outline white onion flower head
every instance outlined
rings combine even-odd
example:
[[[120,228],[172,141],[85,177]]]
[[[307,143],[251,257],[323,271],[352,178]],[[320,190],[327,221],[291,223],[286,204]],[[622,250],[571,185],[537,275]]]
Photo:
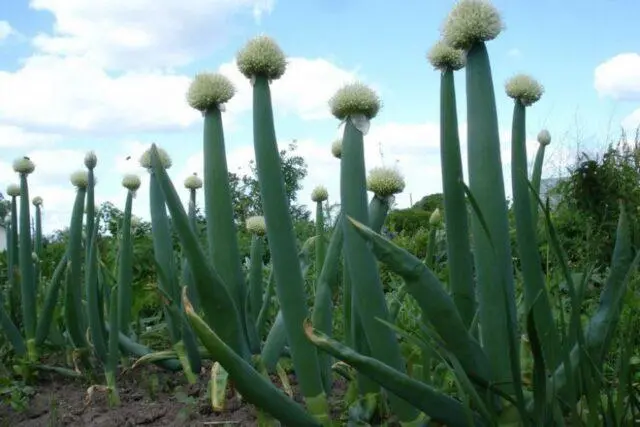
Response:
[[[188,103],[191,107],[204,113],[209,110],[216,108],[230,100],[236,94],[236,89],[230,79],[219,73],[200,73],[195,76],[188,89],[186,97]]]
[[[442,216],[439,208],[437,208],[431,213],[429,221],[430,225],[435,226],[439,225],[442,219]]]
[[[505,84],[505,90],[507,95],[511,98],[520,102],[525,106],[530,106],[539,100],[542,96],[544,92],[544,89],[542,85],[529,75],[523,74],[518,74],[508,80]]]
[[[246,77],[251,79],[257,76],[262,76],[266,77],[270,80],[276,80],[284,75],[287,65],[286,56],[276,42],[271,38],[265,35],[261,35],[252,39],[237,53],[236,60],[237,66],[240,72]]]
[[[35,169],[35,165],[33,161],[28,157],[24,156],[16,159],[13,163],[13,167],[14,171],[18,173],[27,175],[32,173]]]
[[[353,82],[345,85],[336,92],[329,100],[329,105],[332,113],[338,120],[343,120],[350,116],[361,114],[365,116],[369,120],[375,117],[378,113],[382,104],[380,99],[376,92],[366,85],[360,82]]]
[[[337,139],[332,143],[331,150],[332,155],[336,158],[340,159],[342,154],[342,139]]]
[[[405,182],[404,178],[398,170],[394,168],[384,167],[376,167],[371,169],[367,178],[367,189],[372,192],[377,196],[382,198],[386,198],[402,192],[405,187]]]
[[[21,190],[19,185],[13,183],[8,185],[6,190],[7,194],[11,197],[19,197],[21,193]]]
[[[97,157],[94,151],[92,150],[85,154],[84,162],[85,166],[90,170],[95,168],[97,164]]]
[[[434,44],[428,53],[427,58],[434,68],[442,71],[449,70],[454,70],[454,71],[464,68],[466,61],[466,54],[464,50],[454,48],[448,44],[441,40]]]
[[[489,0],[459,0],[452,9],[447,17],[441,30],[442,37],[446,43],[455,48],[469,50],[473,45],[495,39],[504,28],[501,16],[497,9],[491,4]]]
[[[122,186],[129,190],[130,191],[134,192],[138,190],[141,185],[141,180],[139,176],[135,174],[127,174],[123,176],[122,182]]]
[[[43,202],[43,198],[39,196],[37,196],[32,199],[32,204],[37,207],[42,206]]]
[[[266,222],[264,216],[251,216],[246,219],[246,228],[250,233],[255,234],[263,237],[266,233]]]
[[[76,187],[80,189],[85,189],[88,187],[89,179],[88,171],[83,169],[84,170],[79,170],[71,174],[70,178],[70,182]]]
[[[313,189],[313,190],[311,194],[311,198],[313,202],[323,202],[327,200],[328,198],[328,193],[327,189],[323,186],[318,186]]]
[[[202,179],[201,179],[194,173],[186,178],[184,182],[185,189],[186,188],[190,190],[196,190],[202,187],[203,185]]]
[[[546,146],[550,144],[551,140],[551,136],[550,132],[546,129],[543,129],[538,133],[537,138],[538,141],[541,145]]]
[[[161,163],[165,169],[169,169],[172,165],[172,159],[166,151],[160,147],[156,147]],[[150,148],[144,152],[140,158],[140,165],[144,168],[151,169],[151,148]]]

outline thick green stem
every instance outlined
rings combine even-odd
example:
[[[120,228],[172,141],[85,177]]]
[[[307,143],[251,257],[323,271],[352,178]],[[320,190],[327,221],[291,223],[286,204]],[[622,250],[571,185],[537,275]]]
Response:
[[[441,125],[440,148],[442,168],[444,215],[447,240],[447,254],[450,278],[449,282],[454,301],[466,326],[470,327],[476,312],[475,282],[473,276],[473,262],[470,249],[468,213],[463,185],[464,181],[459,138],[454,74],[452,70],[447,70],[442,73],[441,80],[440,107],[440,121]]]
[[[333,301],[332,292],[338,280],[338,267],[343,244],[342,214],[340,213],[333,231],[327,252],[326,259],[317,281],[314,308],[312,314],[312,322],[315,328],[332,337],[332,319]],[[332,388],[331,371],[332,359],[330,355],[326,354],[319,354],[323,382],[326,394],[330,394]]]
[[[35,350],[29,348],[29,341],[35,340],[35,335],[37,322],[36,311],[36,293],[34,277],[34,265],[32,256],[29,191],[28,187],[27,174],[20,174],[20,189],[21,187],[20,202],[19,235],[19,251],[20,279],[22,299],[21,301],[22,307],[23,320],[29,360],[35,361],[37,357],[36,353],[28,350]]]
[[[263,303],[263,292],[264,294],[262,273],[263,267],[263,263],[264,241],[262,236],[254,235],[252,237],[250,252],[250,270],[249,274],[250,292],[250,301],[249,308],[253,323],[257,325],[258,316]]]
[[[308,341],[303,330],[303,323],[308,315],[303,278],[297,254],[296,241],[282,174],[281,161],[277,145],[273,119],[271,95],[267,76],[256,76],[253,88],[253,115],[254,145],[258,177],[274,271],[276,276],[276,289],[285,323],[287,338],[291,351],[294,367],[300,383],[302,393],[307,403],[314,406],[313,413],[318,419],[325,419],[328,415],[328,406],[322,384],[316,348]]]
[[[42,214],[40,205],[35,205],[35,226],[34,249],[34,253],[36,254],[36,258],[34,269],[34,285],[37,293],[40,286],[40,273],[41,269],[40,267],[42,260],[41,261],[42,253]]]
[[[86,346],[85,334],[86,328],[81,292],[82,286],[82,227],[86,189],[82,188],[78,188],[71,216],[71,221],[69,231],[69,241],[68,245],[69,267],[66,283],[65,304],[65,323],[72,342],[76,349],[84,349]]]
[[[326,252],[324,214],[322,202],[318,201],[316,204],[316,218],[315,225],[316,229],[315,252],[315,256],[316,260],[315,264],[316,278],[319,278],[325,261]],[[318,281],[316,281],[316,289],[317,291]]]
[[[228,288],[241,314],[241,320],[245,338],[248,342],[250,335],[247,328],[246,303],[246,285],[242,272],[242,268],[239,253],[230,186],[229,184],[224,135],[221,113],[218,108],[212,108],[204,114],[203,146],[204,152],[204,175],[205,213],[207,224],[207,234],[210,253],[214,268],[218,271],[224,283]]]
[[[365,334],[370,344],[373,357],[404,373],[405,365],[400,352],[400,348],[394,332],[382,326],[376,318],[388,320],[388,312],[376,261],[367,243],[358,236],[355,230],[344,221],[344,251],[347,267],[355,295],[359,314]],[[366,189],[366,176],[364,158],[363,135],[355,126],[349,117],[346,121],[342,147],[341,192],[342,207],[344,215],[364,223],[369,224]],[[416,409],[395,395],[390,394],[390,402],[392,410],[397,413],[401,421],[407,422],[416,419],[419,414]]]
[[[124,216],[123,218],[120,245],[118,273],[118,306],[120,307],[119,314],[119,329],[122,334],[129,335],[131,321],[132,293],[133,265],[133,245],[131,235],[131,224],[132,210],[133,192],[128,190],[125,205]]]
[[[491,68],[485,43],[475,43],[467,53],[466,78],[468,137],[468,156],[469,186],[480,212],[474,212],[471,223],[477,276],[482,344],[491,362],[495,381],[506,391],[511,390],[513,381],[509,351],[509,323],[516,325],[516,311],[512,260],[506,199],[505,195],[498,124]],[[519,351],[519,335],[512,337]],[[507,296],[508,309],[504,307],[505,295]],[[484,218],[485,230],[479,215]]]
[[[187,287],[189,299],[197,312],[199,312],[201,308],[200,300],[191,268],[186,257],[183,250],[182,275],[183,284]],[[196,189],[190,189],[190,199],[188,209],[188,213],[190,226],[193,232],[197,234],[196,202]]]
[[[545,278],[541,267],[542,263],[538,248],[536,228],[532,218],[531,201],[527,167],[526,138],[526,115],[525,106],[516,99],[513,114],[511,158],[512,178],[513,204],[516,226],[516,233],[524,285],[524,292],[527,314],[532,308],[536,326],[536,331],[540,340],[546,365],[553,368],[557,367],[561,360],[560,354],[561,345],[545,285]]]
[[[539,144],[535,159],[532,173],[531,184],[535,192],[539,195],[540,191],[542,170],[546,148],[546,144]],[[539,213],[539,207],[536,195],[532,193],[531,197],[532,221],[535,227],[537,228]]]

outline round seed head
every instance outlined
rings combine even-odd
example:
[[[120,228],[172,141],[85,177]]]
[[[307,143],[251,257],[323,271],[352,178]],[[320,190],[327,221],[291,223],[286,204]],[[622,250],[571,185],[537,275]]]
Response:
[[[551,141],[551,137],[550,132],[546,129],[544,129],[539,132],[537,139],[540,144],[545,146],[549,145]]]
[[[442,36],[445,42],[456,48],[466,50],[470,49],[474,44],[488,41],[497,37],[504,27],[500,14],[496,8],[487,0],[459,0],[450,12],[445,21],[441,31]]]
[[[465,51],[453,47],[442,41],[437,41],[430,50],[427,56],[428,60],[433,66],[433,67],[442,71],[450,69],[451,70],[458,70],[464,67],[466,60]]]
[[[431,226],[435,226],[439,225],[442,219],[441,213],[438,207],[432,213],[430,217],[429,222]]]
[[[332,144],[331,149],[332,155],[336,158],[340,159],[341,158],[342,150],[342,139],[336,139]]]
[[[71,174],[70,178],[70,182],[76,187],[80,189],[84,189],[87,188],[89,181],[88,171],[83,169],[84,170],[79,170]]]
[[[239,71],[247,78],[252,78],[256,76],[264,76],[271,80],[279,79],[285,72],[287,64],[286,58],[284,53],[273,39],[265,35],[261,35],[250,40],[237,54],[236,60]]]
[[[322,202],[327,200],[328,198],[328,193],[327,189],[323,186],[318,186],[313,189],[313,190],[311,194],[311,198],[313,202]]]
[[[37,196],[32,199],[32,204],[37,207],[42,205],[43,204],[43,200],[42,197],[38,196]]]
[[[184,184],[185,188],[189,189],[190,190],[195,190],[201,188],[203,184],[202,180],[194,173],[194,174],[189,176],[185,179]]]
[[[13,167],[14,171],[18,173],[27,175],[31,173],[35,170],[35,165],[32,160],[28,157],[24,156],[17,159],[13,161]]]
[[[266,224],[264,216],[253,216],[246,219],[246,228],[250,233],[255,234],[261,236],[265,235],[266,231]]]
[[[165,169],[169,169],[172,165],[172,161],[171,158],[165,150],[159,147],[156,147],[162,164]],[[144,168],[151,169],[151,148],[150,148],[144,152],[140,158],[140,165]]]
[[[141,185],[141,180],[139,176],[135,174],[125,174],[122,180],[122,186],[129,190],[134,192],[138,190]]]
[[[506,81],[505,88],[506,94],[510,97],[521,102],[525,106],[530,106],[539,100],[544,92],[544,88],[532,77],[524,74],[519,74]]]
[[[329,101],[330,108],[333,115],[340,120],[343,120],[349,116],[358,114],[362,114],[368,119],[374,118],[378,113],[381,107],[381,101],[376,92],[364,84],[359,82],[346,84],[338,90]]]
[[[198,73],[190,85],[186,95],[188,104],[193,108],[202,112],[209,110],[227,102],[235,95],[236,90],[234,85],[228,78],[221,74],[217,73]]]
[[[404,178],[399,171],[393,168],[381,167],[377,167],[370,170],[367,180],[367,189],[376,195],[382,198],[386,198],[403,191],[405,187],[405,182]]]
[[[84,161],[85,166],[89,169],[93,169],[96,167],[97,163],[97,157],[94,151],[93,150],[88,152],[85,156]]]
[[[21,190],[19,185],[15,184],[9,184],[6,190],[7,194],[11,197],[19,197],[21,193]]]

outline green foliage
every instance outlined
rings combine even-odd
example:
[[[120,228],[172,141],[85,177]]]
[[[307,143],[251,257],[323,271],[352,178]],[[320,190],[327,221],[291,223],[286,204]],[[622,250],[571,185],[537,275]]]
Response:
[[[610,144],[603,154],[591,156],[584,152],[579,154],[573,166],[569,168],[569,176],[559,182],[549,195],[559,197],[559,203],[554,212],[554,221],[566,247],[571,262],[577,264],[585,262],[592,263],[598,266],[607,266],[611,260],[618,214],[618,202],[622,200],[631,212],[637,212],[640,206],[640,139],[637,133],[634,141],[629,141],[624,133],[615,145]],[[631,215],[632,228],[635,232],[635,240],[638,241],[638,222],[637,215]]]
[[[418,209],[423,210],[429,212],[433,212],[437,207],[442,211],[444,208],[444,195],[441,193],[433,193],[435,194],[426,195],[412,206],[413,209]]]

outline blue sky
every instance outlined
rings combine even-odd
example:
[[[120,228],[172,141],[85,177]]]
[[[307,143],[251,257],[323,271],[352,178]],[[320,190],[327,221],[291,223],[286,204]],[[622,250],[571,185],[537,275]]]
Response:
[[[306,202],[314,185],[327,185],[332,202],[338,199],[338,163],[329,153],[330,144],[339,134],[338,121],[329,115],[327,100],[342,84],[359,79],[377,90],[385,104],[366,138],[366,166],[397,165],[408,180],[406,191],[397,198],[398,206],[405,207],[422,196],[440,190],[438,138],[438,105],[439,75],[425,59],[426,52],[439,37],[439,28],[455,1],[404,0],[401,7],[382,0],[180,0],[150,1],[14,0],[0,10],[0,185],[16,181],[10,165],[15,157],[27,154],[37,162],[31,192],[44,198],[46,229],[51,230],[66,225],[74,193],[67,177],[81,166],[85,151],[94,149],[98,155],[98,199],[122,205],[125,196],[119,182],[125,172],[147,173],[137,167],[137,158],[152,140],[170,152],[174,162],[171,173],[178,188],[189,173],[201,171],[201,117],[186,105],[184,95],[193,74],[200,71],[219,71],[229,76],[239,89],[224,115],[230,169],[246,166],[252,156],[250,85],[233,64],[235,53],[254,35],[264,33],[274,38],[290,58],[284,77],[272,85],[277,135],[282,146],[297,138],[299,153],[308,160],[309,174],[299,198]],[[497,98],[508,194],[509,131],[512,102],[504,93],[504,81],[518,72],[529,73],[545,86],[544,98],[528,110],[530,155],[537,146],[535,136],[542,127],[549,129],[553,137],[545,175],[559,175],[578,145],[594,150],[618,135],[621,126],[631,129],[640,122],[640,50],[634,30],[640,6],[636,0],[551,1],[493,0],[507,26],[497,39],[488,43]],[[457,73],[458,104],[463,142],[465,129],[464,70]],[[146,179],[134,207],[139,216],[148,217]]]

